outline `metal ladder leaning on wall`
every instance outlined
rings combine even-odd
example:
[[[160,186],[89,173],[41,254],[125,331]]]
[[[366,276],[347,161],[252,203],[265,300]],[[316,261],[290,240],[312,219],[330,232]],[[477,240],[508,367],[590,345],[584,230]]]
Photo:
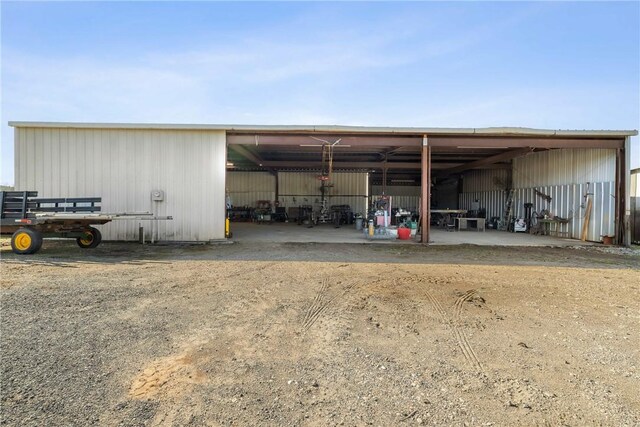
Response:
[[[513,196],[514,190],[509,188],[508,192],[507,199],[505,206],[504,217],[504,221],[499,228],[500,231],[509,231],[509,227],[511,223],[512,218],[512,214]]]

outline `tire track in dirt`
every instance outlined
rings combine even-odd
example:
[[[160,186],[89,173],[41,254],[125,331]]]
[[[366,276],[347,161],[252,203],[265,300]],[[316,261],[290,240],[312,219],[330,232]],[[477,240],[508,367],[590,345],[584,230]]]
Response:
[[[478,292],[474,289],[473,289],[466,292],[457,299],[454,305],[455,311],[455,317],[457,321],[459,319],[461,315],[464,302],[465,302],[474,296]]]
[[[455,306],[454,315],[454,323],[451,325],[456,335],[460,346],[463,350],[468,361],[473,365],[481,372],[483,372],[483,367],[478,357],[470,343],[464,331],[457,326],[460,320],[464,303],[477,294],[476,290],[473,289],[466,292],[455,301],[454,308]]]
[[[327,308],[329,308],[338,297],[343,297],[347,295],[351,289],[355,287],[354,283],[347,285],[341,292],[337,291],[332,295],[328,293],[328,279],[323,279],[322,283],[318,292],[307,309],[302,323],[301,332],[304,333],[309,330]]]
[[[447,325],[449,325],[453,333],[457,343],[467,361],[481,372],[484,372],[482,365],[467,337],[463,330],[460,329],[456,323],[459,321],[461,314],[464,302],[471,298],[476,294],[475,290],[468,291],[456,300],[454,307],[454,315],[453,320],[449,319],[440,302],[425,288],[425,293],[441,320]]]

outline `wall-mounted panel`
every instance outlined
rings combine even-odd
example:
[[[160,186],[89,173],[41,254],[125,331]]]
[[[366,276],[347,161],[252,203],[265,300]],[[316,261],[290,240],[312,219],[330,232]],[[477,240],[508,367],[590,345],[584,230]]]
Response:
[[[157,221],[155,239],[170,241],[205,241],[224,238],[226,151],[225,135],[224,131],[46,128],[15,128],[15,168],[16,190],[37,190],[40,197],[102,197],[102,212],[152,212],[162,216],[174,216],[173,221]],[[99,227],[105,240],[138,240],[138,221],[129,220],[109,223]],[[151,191],[160,189],[165,192],[165,202],[151,202]],[[146,239],[150,240],[152,223],[144,220]]]

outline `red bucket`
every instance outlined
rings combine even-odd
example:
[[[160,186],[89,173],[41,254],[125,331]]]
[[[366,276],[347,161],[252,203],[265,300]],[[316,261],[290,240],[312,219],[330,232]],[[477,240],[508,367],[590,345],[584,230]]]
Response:
[[[408,240],[410,239],[411,229],[407,228],[398,228],[398,239],[403,240]]]

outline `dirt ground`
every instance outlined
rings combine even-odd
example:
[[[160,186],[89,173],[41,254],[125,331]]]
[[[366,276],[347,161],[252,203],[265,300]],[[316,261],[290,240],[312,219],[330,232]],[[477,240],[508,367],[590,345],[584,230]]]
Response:
[[[640,425],[640,251],[588,248],[532,248],[274,244],[199,246],[147,246],[107,243],[92,251],[78,249],[70,242],[48,242],[36,256],[15,256],[4,244],[1,254],[1,397],[3,425],[238,425],[373,425],[377,426],[428,425],[494,426],[535,425]]]

